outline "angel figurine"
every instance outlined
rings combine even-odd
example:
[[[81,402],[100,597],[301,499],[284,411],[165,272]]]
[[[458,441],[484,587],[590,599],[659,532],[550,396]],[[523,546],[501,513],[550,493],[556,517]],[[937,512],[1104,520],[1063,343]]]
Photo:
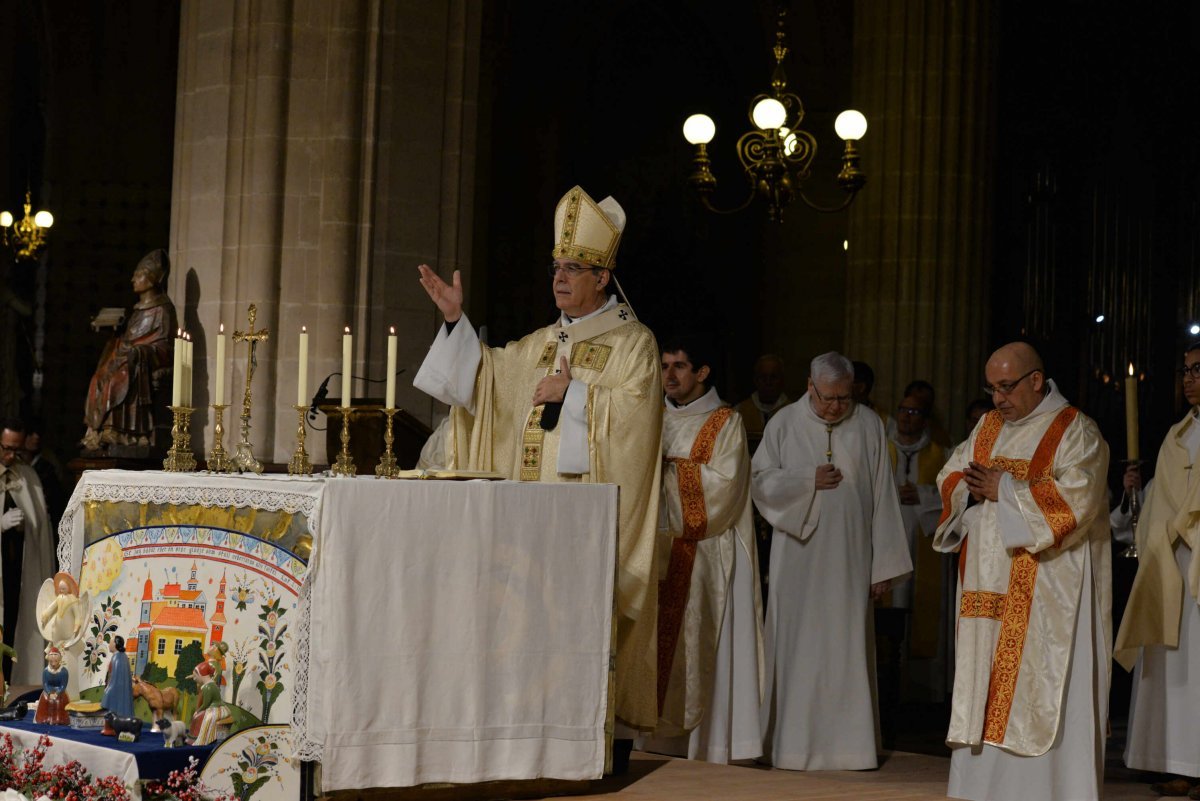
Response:
[[[47,641],[65,652],[80,639],[86,629],[90,613],[90,595],[86,591],[80,594],[77,582],[69,573],[59,572],[51,579],[46,579],[40,588],[36,607],[39,631]]]

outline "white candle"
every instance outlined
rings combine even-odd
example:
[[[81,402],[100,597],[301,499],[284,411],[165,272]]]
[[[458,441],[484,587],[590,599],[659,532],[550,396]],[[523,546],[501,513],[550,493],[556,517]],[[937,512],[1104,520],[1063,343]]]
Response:
[[[1138,403],[1137,390],[1137,377],[1132,363],[1129,363],[1128,376],[1125,384],[1126,406],[1126,420],[1127,460],[1135,461],[1139,459]]]
[[[302,326],[299,341],[297,406],[305,406],[309,404],[309,399],[307,395],[307,373],[308,351],[308,334],[305,326]]]
[[[194,344],[189,333],[185,332],[184,353],[184,360],[185,364],[184,375],[184,402],[186,406],[192,406],[193,400],[193,379],[194,357]]]
[[[395,334],[394,326],[392,326],[389,333],[387,351],[387,374],[385,408],[390,409],[395,408],[395,381],[397,350],[397,338]]]
[[[352,363],[352,337],[349,326],[345,326],[342,345],[342,399],[341,406],[347,408],[351,406],[351,393],[352,373],[351,369]]]
[[[223,404],[225,396],[224,385],[226,341],[223,324],[220,324],[216,347],[216,361],[215,366],[216,376],[215,383],[214,404]]]
[[[173,373],[172,402],[172,406],[180,407],[182,398],[182,381],[183,377],[182,354],[182,343],[181,332],[178,328],[174,344]]]

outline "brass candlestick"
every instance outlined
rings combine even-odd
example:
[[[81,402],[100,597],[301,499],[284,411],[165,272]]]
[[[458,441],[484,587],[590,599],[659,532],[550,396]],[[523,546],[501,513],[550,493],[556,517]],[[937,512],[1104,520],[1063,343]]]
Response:
[[[345,476],[352,477],[356,475],[356,467],[349,452],[350,432],[350,425],[353,408],[344,406],[337,409],[342,419],[340,436],[341,448],[335,463],[330,467],[330,473],[335,476]]]
[[[1129,508],[1131,516],[1130,526],[1135,540],[1120,554],[1121,557],[1137,559],[1139,554],[1136,542],[1137,530],[1141,509],[1140,489],[1136,489],[1132,492],[1128,493],[1129,504]],[[1141,460],[1126,460],[1126,464],[1136,466],[1140,469]]]
[[[196,466],[196,461],[190,446],[190,418],[195,408],[187,406],[170,406],[173,415],[172,438],[172,445],[163,463],[164,470],[171,472],[189,472],[194,470]]]
[[[375,470],[376,475],[380,477],[394,477],[399,471],[398,464],[393,454],[393,418],[397,411],[396,408],[389,407],[382,410],[386,418],[384,437],[385,451],[381,456]]]
[[[249,440],[251,409],[251,386],[256,363],[256,348],[258,344],[269,340],[269,332],[265,329],[254,330],[257,311],[255,304],[250,304],[248,311],[248,331],[235,331],[233,337],[234,342],[247,342],[249,347],[246,377],[241,419],[241,435],[233,461],[234,466],[244,472],[249,471],[257,473],[263,473],[263,465],[255,458]]]
[[[210,407],[214,410],[214,445],[208,456],[206,463],[209,471],[216,473],[225,473],[232,472],[233,464],[223,446],[224,429],[223,424],[223,412],[229,406],[225,404],[214,404]]]
[[[305,449],[306,426],[305,421],[305,415],[309,408],[309,405],[297,405],[293,407],[298,412],[298,427],[296,437],[296,447],[289,463],[288,468],[289,475],[312,475],[312,466]]]

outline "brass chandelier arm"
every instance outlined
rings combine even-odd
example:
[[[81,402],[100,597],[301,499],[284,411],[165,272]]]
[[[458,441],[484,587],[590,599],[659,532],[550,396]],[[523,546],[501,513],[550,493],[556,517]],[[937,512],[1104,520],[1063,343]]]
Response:
[[[810,208],[820,213],[835,213],[844,210],[854,201],[857,190],[851,191],[847,190],[847,194],[844,199],[840,203],[832,205],[823,205],[815,202],[808,198],[802,190],[797,193],[801,200]]]
[[[717,207],[712,204],[707,193],[701,193],[700,198],[701,204],[709,211],[717,214],[728,215],[739,212],[749,207],[757,195],[756,190],[752,184],[750,190],[745,200],[740,204],[734,207],[727,209],[722,209]]]

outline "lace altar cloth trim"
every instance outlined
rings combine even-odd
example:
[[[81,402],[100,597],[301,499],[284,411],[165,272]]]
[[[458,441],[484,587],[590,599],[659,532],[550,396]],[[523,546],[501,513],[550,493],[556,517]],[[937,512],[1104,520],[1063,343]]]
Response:
[[[324,745],[307,737],[307,693],[311,647],[311,578],[318,554],[320,509],[327,481],[323,478],[295,479],[272,476],[218,476],[202,474],[180,474],[151,471],[106,470],[85,472],[68,502],[59,526],[60,541],[57,553],[60,567],[77,575],[79,566],[74,563],[75,533],[82,530],[82,520],[76,527],[76,518],[85,502],[126,502],[168,505],[198,505],[206,507],[245,507],[305,514],[314,543],[298,599],[292,721],[296,750],[292,757],[312,761],[320,761]]]

